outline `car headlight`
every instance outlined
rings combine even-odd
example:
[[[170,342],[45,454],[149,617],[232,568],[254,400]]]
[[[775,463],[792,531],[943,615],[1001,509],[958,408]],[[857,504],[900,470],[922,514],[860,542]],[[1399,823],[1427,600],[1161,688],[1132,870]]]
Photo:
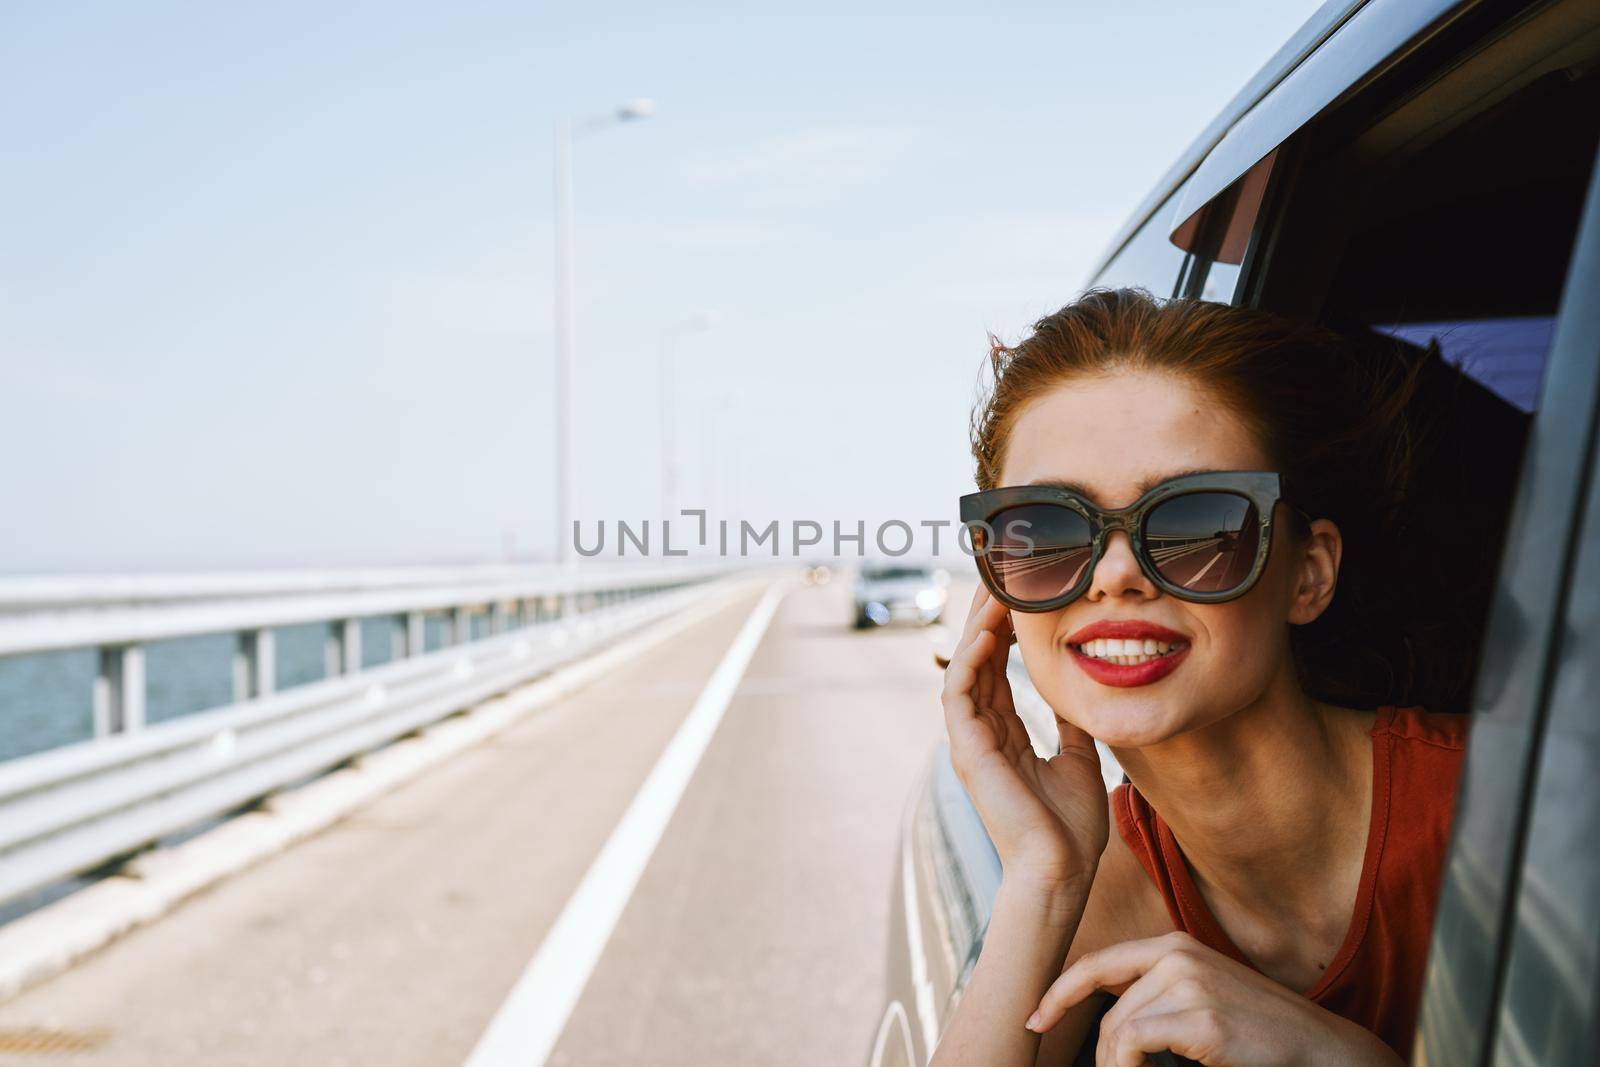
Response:
[[[918,608],[924,610],[932,610],[940,607],[945,603],[946,595],[943,590],[935,589],[928,589],[917,592],[915,602]]]

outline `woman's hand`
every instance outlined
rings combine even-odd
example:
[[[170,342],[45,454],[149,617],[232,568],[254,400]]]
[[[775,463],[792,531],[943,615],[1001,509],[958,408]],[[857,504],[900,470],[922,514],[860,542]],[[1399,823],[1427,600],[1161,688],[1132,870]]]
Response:
[[[1086,892],[1108,838],[1108,799],[1093,741],[1085,732],[1058,718],[1061,753],[1048,759],[1038,757],[1016,712],[1006,672],[1011,642],[1010,612],[980,585],[958,645],[947,668],[942,699],[954,769],[970,795],[998,851],[1007,879],[1035,879],[1048,886],[1076,885]]]
[[[1119,994],[1118,1001],[1101,1020],[1095,1064],[1133,1067],[1145,1063],[1147,1054],[1166,1050],[1213,1067],[1248,1067],[1285,1064],[1398,1065],[1404,1061],[1371,1032],[1320,1007],[1256,971],[1205,946],[1187,933],[1177,932],[1160,937],[1121,943],[1083,956],[1066,969],[1046,993],[1027,1027],[1041,1033],[1053,1027],[1068,1009],[1099,989]]]

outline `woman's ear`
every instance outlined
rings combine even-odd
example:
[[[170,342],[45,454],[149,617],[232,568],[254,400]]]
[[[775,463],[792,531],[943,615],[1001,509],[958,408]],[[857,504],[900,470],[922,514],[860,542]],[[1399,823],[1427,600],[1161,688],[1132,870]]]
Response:
[[[1330,519],[1315,519],[1310,524],[1310,532],[1303,540],[1296,558],[1295,580],[1288,618],[1288,623],[1300,625],[1312,622],[1326,610],[1334,595],[1342,553],[1342,537],[1338,528]]]

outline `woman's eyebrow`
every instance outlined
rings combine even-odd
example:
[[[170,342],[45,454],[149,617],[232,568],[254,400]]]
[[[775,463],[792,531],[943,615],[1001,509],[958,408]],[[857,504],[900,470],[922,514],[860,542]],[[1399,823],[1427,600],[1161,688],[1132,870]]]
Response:
[[[1217,473],[1218,468],[1191,468],[1148,477],[1140,482],[1137,487],[1137,492],[1141,495],[1157,485],[1174,479],[1193,475]]]
[[[1041,478],[1025,484],[1029,486],[1056,488],[1072,492],[1085,496],[1090,495],[1085,488],[1077,483],[1053,478]]]
[[[1216,473],[1216,468],[1192,468],[1183,470],[1148,476],[1140,481],[1136,487],[1136,495],[1142,495],[1159,484],[1176,478],[1199,474]],[[1060,479],[1045,478],[1032,481],[1030,485],[1063,489],[1087,497],[1093,496],[1084,487],[1077,483]]]

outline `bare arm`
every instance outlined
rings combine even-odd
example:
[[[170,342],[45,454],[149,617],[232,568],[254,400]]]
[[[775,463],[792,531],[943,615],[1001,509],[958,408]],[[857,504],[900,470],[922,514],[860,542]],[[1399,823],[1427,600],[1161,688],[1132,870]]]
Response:
[[[1112,835],[1094,870],[1093,879],[1062,963],[1052,952],[1055,970],[1048,970],[1048,981],[1054,982],[1061,972],[1086,955],[1126,941],[1156,936],[1171,931],[1171,920],[1150,890],[1140,862],[1121,838]],[[980,971],[987,966],[1002,972],[998,980],[981,988],[999,991],[1005,976],[1022,974],[1017,955],[1003,947],[1018,927],[1038,929],[1033,941],[1022,948],[1024,954],[1038,947],[1051,945],[1048,919],[1052,913],[1049,907],[1029,906],[1039,898],[1049,901],[1053,889],[1043,885],[1030,892],[1018,878],[1002,884],[980,959],[962,999],[963,1010],[974,1003],[974,989],[989,977]],[[1105,994],[1093,994],[1064,1011],[1059,1021],[1040,1036],[1032,1062],[1039,1067],[1066,1067],[1073,1063],[1101,1012]],[[983,1025],[991,1025],[998,1006],[993,1003],[970,1009],[973,1017],[988,1016]],[[953,1019],[941,1047],[956,1052],[957,1024]],[[1002,907],[1007,910],[1005,922],[998,921]],[[998,992],[1003,1005],[1005,992]]]
[[[1127,940],[1159,935],[1172,929],[1170,919],[1149,886],[1140,862],[1120,836],[1112,835],[1100,860],[1085,908],[1066,960],[1067,968],[1088,954]],[[1068,1008],[1059,1023],[1042,1035],[1036,1062],[1039,1067],[1065,1067],[1074,1062],[1102,1009],[1105,994],[1099,992]]]
[[[1108,831],[1107,799],[1092,739],[1069,724],[1059,721],[1061,753],[1047,760],[1037,756],[1013,705],[1005,671],[1009,650],[1009,614],[980,588],[946,677],[944,702],[953,765],[978,810],[1000,856],[1004,872],[978,963],[931,1061],[934,1067],[1035,1067],[1041,1038],[1025,1026],[1044,992],[1059,975],[1082,918]]]

